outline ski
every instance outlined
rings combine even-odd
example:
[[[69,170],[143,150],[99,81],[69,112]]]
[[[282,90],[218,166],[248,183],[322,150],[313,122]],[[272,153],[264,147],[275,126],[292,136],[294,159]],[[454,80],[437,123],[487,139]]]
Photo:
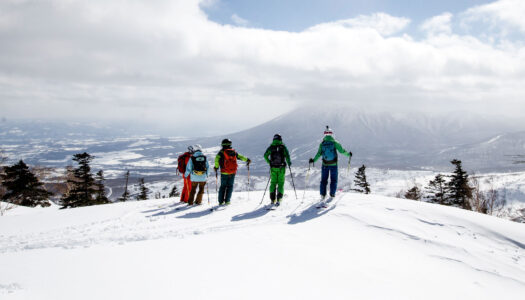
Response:
[[[270,210],[268,211],[272,210],[276,210],[277,208],[277,206],[273,204],[271,204],[265,208],[267,209],[265,210]]]

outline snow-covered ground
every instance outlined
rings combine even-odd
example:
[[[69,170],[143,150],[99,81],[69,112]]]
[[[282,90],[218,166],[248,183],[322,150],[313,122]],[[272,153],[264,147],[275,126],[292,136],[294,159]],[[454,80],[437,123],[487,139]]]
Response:
[[[236,192],[231,205],[223,211],[210,211],[206,196],[202,206],[188,208],[177,204],[176,198],[123,203],[64,210],[55,207],[30,209],[20,207],[9,211],[0,220],[0,299],[301,299],[520,299],[525,293],[525,225],[454,208],[375,195],[341,194],[324,210],[315,209],[318,196],[316,191],[307,191],[303,202],[303,190],[298,191],[299,200],[288,190],[282,206],[273,212],[258,205],[263,192]],[[216,202],[213,193],[210,201]]]

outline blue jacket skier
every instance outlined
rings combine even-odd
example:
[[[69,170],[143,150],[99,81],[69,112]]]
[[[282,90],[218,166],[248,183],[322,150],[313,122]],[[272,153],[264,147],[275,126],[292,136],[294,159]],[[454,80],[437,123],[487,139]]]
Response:
[[[194,152],[189,160],[187,165],[185,174],[184,174],[186,178],[190,177],[191,183],[191,189],[188,201],[188,205],[193,205],[197,188],[199,189],[196,199],[195,204],[199,206],[202,202],[202,198],[204,193],[204,188],[206,184],[209,173],[209,165],[208,161],[206,157],[202,152],[200,144],[193,146]]]
[[[313,163],[322,157],[322,170],[320,186],[320,194],[323,200],[326,196],[328,179],[330,176],[330,197],[335,197],[338,179],[338,152],[348,157],[352,157],[352,153],[345,150],[338,141],[333,138],[333,132],[327,125],[324,133],[324,137],[314,158],[310,158],[309,163]]]

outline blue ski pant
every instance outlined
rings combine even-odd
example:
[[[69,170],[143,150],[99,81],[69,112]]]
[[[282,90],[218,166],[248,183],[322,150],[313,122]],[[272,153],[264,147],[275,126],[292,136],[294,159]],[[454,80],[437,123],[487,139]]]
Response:
[[[219,204],[225,203],[229,203],[232,195],[234,184],[235,174],[221,174],[221,181],[219,190],[218,199]]]
[[[330,194],[331,196],[335,196],[337,188],[338,178],[338,167],[337,165],[333,166],[324,166],[323,164],[322,169],[321,179],[320,186],[320,193],[322,196],[326,196],[327,185],[328,183],[328,179],[330,176]]]

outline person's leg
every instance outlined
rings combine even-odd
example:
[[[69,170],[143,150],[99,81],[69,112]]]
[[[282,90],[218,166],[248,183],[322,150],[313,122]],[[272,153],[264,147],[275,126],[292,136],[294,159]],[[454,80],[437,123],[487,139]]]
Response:
[[[207,182],[199,182],[198,185],[199,190],[196,197],[196,204],[199,205],[202,203],[202,199],[204,192],[204,187],[206,183]]]
[[[326,190],[328,181],[329,171],[328,167],[324,166],[322,166],[322,170],[320,186],[320,193],[322,197],[326,196]]]
[[[225,198],[227,183],[227,176],[229,175],[221,174],[221,179],[218,198],[219,198],[218,200],[219,204],[223,204],[225,202]]]
[[[188,202],[189,194],[191,190],[191,181],[183,175],[183,188],[181,192],[181,202]]]
[[[228,176],[227,185],[225,199],[225,203],[228,204],[230,203],[231,198],[233,190],[234,184],[235,174],[231,174],[229,175]]]
[[[338,167],[337,165],[335,166],[331,166],[330,169],[330,196],[334,198],[337,190],[338,180]]]
[[[285,182],[286,168],[284,167],[280,168],[279,168],[277,172],[277,179],[278,185],[277,192],[277,201],[280,202],[283,197],[284,193],[284,184]]]
[[[198,183],[194,182],[193,182],[191,186],[191,188],[188,199],[188,205],[193,205],[195,196],[195,194],[197,187]]]
[[[278,172],[276,172],[276,168],[271,168],[270,175],[271,178],[270,187],[269,189],[271,202],[274,203],[276,199],[276,188],[278,181]]]

